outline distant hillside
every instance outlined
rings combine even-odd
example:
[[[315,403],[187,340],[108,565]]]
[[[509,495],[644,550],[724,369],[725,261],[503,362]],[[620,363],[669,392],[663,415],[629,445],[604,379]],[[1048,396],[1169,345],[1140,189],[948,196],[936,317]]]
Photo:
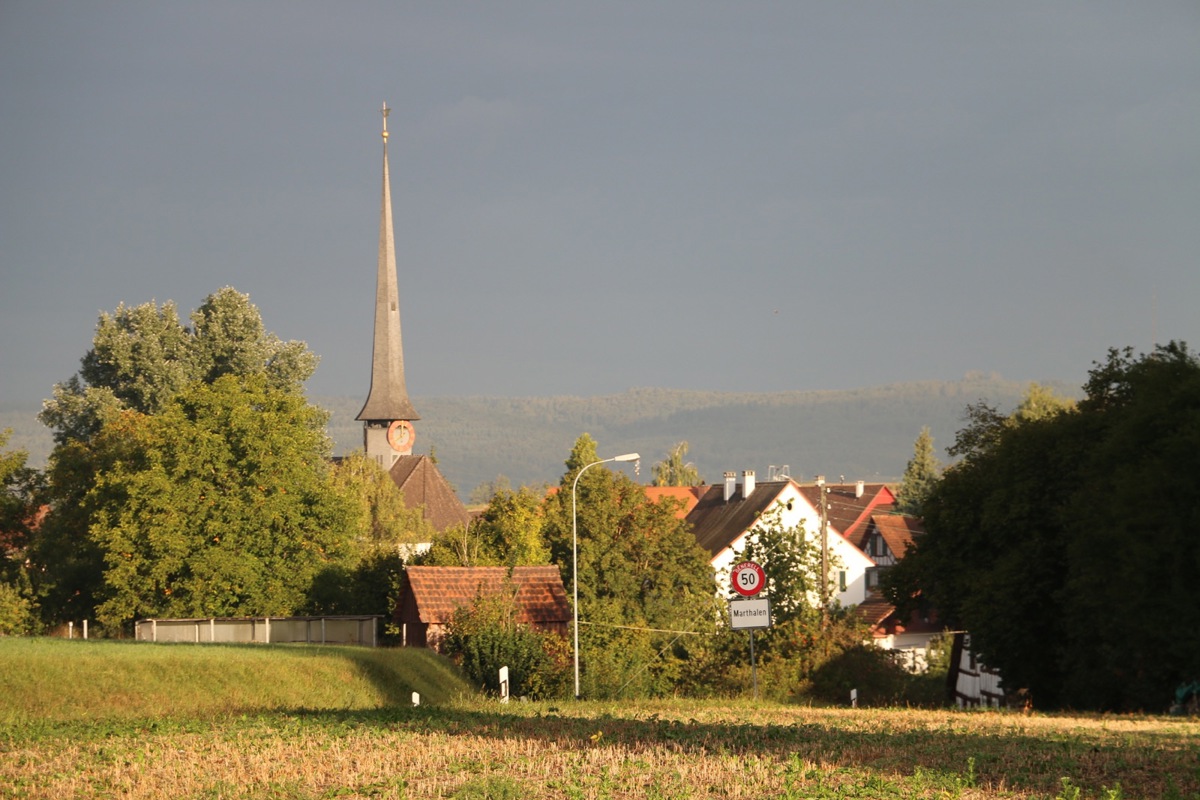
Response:
[[[944,448],[952,444],[966,405],[983,399],[1005,412],[1015,407],[1028,385],[994,376],[972,375],[960,381],[903,383],[855,390],[759,393],[730,393],[638,388],[620,394],[597,397],[413,397],[413,403],[423,418],[416,424],[416,453],[435,451],[440,468],[464,498],[478,485],[504,474],[514,486],[558,481],[574,441],[585,431],[598,441],[601,457],[634,451],[643,455],[642,476],[648,480],[651,468],[678,441],[689,442],[688,456],[709,483],[720,481],[723,471],[753,469],[764,479],[770,465],[788,465],[793,478],[810,478],[818,472],[834,479],[898,480],[913,450],[913,444],[923,425],[931,429],[939,457],[946,461]],[[33,466],[43,465],[52,445],[50,434],[36,421],[36,408],[0,411],[0,428],[15,429],[10,447],[27,449]],[[312,401],[332,412],[329,431],[337,455],[361,447],[361,424],[354,420],[363,400],[357,397],[313,397]],[[1076,393],[1066,385],[1053,387],[1064,395]]]
[[[961,425],[966,405],[984,399],[1005,412],[1015,407],[1029,385],[992,376],[972,376],[960,381],[904,383],[856,390],[760,393],[728,393],[638,388],[616,395],[596,397],[498,397],[412,398],[419,414],[415,452],[435,450],[440,469],[465,498],[475,486],[503,474],[514,486],[558,481],[574,441],[585,431],[597,440],[601,457],[636,451],[643,455],[642,476],[647,480],[654,462],[662,460],[675,442],[688,441],[688,456],[708,483],[720,482],[723,471],[753,469],[764,479],[770,465],[789,465],[791,476],[804,479],[820,473],[835,479],[897,480],[902,474],[922,426],[930,427],[941,460]],[[329,430],[339,454],[361,446],[361,424],[354,421],[363,399],[323,397],[314,400],[333,413]],[[1071,387],[1055,386],[1062,394],[1075,394]]]

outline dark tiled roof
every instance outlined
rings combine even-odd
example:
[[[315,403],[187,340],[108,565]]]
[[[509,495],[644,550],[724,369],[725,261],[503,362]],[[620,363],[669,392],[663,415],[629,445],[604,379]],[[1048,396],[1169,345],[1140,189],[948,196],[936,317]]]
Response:
[[[546,623],[565,622],[572,617],[558,567],[552,566],[520,566],[513,568],[509,585],[509,570],[505,567],[460,567],[410,566],[405,571],[406,579],[400,604],[403,617],[411,617],[415,607],[415,618],[403,618],[399,621],[438,624],[448,623],[456,608],[470,605],[479,594],[489,595],[498,594],[511,585],[516,588],[516,597],[520,613],[517,621],[524,623]]]
[[[406,506],[412,509],[422,507],[425,518],[440,532],[457,525],[468,526],[470,515],[450,485],[429,457],[421,455],[400,456],[390,470],[390,476],[403,493]]]
[[[724,501],[724,486],[717,484],[709,486],[686,518],[692,525],[698,543],[709,552],[711,556],[715,556],[753,526],[760,515],[771,508],[789,481],[764,481],[755,483],[754,490],[747,499],[742,496],[742,484],[738,485],[736,493],[728,501]]]

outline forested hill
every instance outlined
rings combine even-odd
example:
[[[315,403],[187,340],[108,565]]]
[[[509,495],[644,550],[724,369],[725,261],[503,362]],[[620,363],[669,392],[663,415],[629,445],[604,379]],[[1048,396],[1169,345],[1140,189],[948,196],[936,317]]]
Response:
[[[559,481],[574,440],[585,431],[598,441],[601,457],[636,451],[643,455],[642,480],[648,482],[652,467],[677,441],[689,442],[688,458],[708,483],[720,482],[723,471],[752,469],[764,480],[771,465],[788,465],[792,476],[807,479],[820,472],[832,479],[898,480],[913,451],[913,444],[923,426],[931,428],[939,457],[946,461],[944,449],[952,443],[967,404],[985,400],[1005,412],[1014,409],[1028,385],[982,374],[951,382],[911,382],[855,390],[758,393],[726,393],[661,389],[635,389],[616,395],[593,397],[412,397],[421,418],[416,424],[415,453],[435,453],[440,468],[465,500],[476,486],[504,474],[513,486]],[[0,411],[0,427],[15,431],[8,447],[28,450],[33,466],[43,466],[52,444],[50,433],[36,421],[36,408]],[[361,397],[315,397],[311,400],[332,412],[329,430],[337,455],[361,446],[361,424],[353,419],[363,404]],[[1074,387],[1057,385],[1057,392],[1074,395]]]
[[[420,419],[415,425],[417,436],[414,452],[436,454],[440,468],[465,500],[475,486],[504,474],[514,486],[559,481],[565,462],[577,437],[586,431],[598,442],[601,458],[636,451],[642,455],[642,481],[648,481],[653,463],[662,460],[674,443],[688,441],[688,457],[708,483],[720,482],[723,471],[753,469],[762,481],[771,465],[788,465],[793,478],[809,478],[819,473],[835,479],[893,480],[901,476],[922,426],[930,427],[941,460],[962,424],[966,404],[986,400],[1006,413],[1016,407],[1028,384],[987,376],[972,376],[956,382],[912,382],[856,390],[758,393],[728,393],[659,389],[633,389],[617,395],[594,397],[413,397]],[[361,423],[354,421],[363,399],[323,397],[315,400],[333,413],[329,429],[339,453],[361,446]],[[1074,388],[1063,385],[1054,390],[1074,396]]]

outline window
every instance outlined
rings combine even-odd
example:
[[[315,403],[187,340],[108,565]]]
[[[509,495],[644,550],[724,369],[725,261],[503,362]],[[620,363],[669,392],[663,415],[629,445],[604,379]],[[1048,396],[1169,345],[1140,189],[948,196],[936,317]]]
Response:
[[[839,570],[839,591],[844,592],[847,590],[847,574],[845,570]]]

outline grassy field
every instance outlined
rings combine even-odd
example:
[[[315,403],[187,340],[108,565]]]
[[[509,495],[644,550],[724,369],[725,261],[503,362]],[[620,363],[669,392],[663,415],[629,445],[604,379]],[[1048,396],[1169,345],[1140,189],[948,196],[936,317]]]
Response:
[[[767,798],[1200,798],[1200,722],[1173,717],[1027,715],[995,712],[823,709],[749,702],[512,703],[506,707],[470,694],[454,671],[428,653],[350,648],[238,647],[0,640],[0,797],[247,798],[430,797],[479,798]],[[411,706],[411,691],[422,691],[422,706]]]

